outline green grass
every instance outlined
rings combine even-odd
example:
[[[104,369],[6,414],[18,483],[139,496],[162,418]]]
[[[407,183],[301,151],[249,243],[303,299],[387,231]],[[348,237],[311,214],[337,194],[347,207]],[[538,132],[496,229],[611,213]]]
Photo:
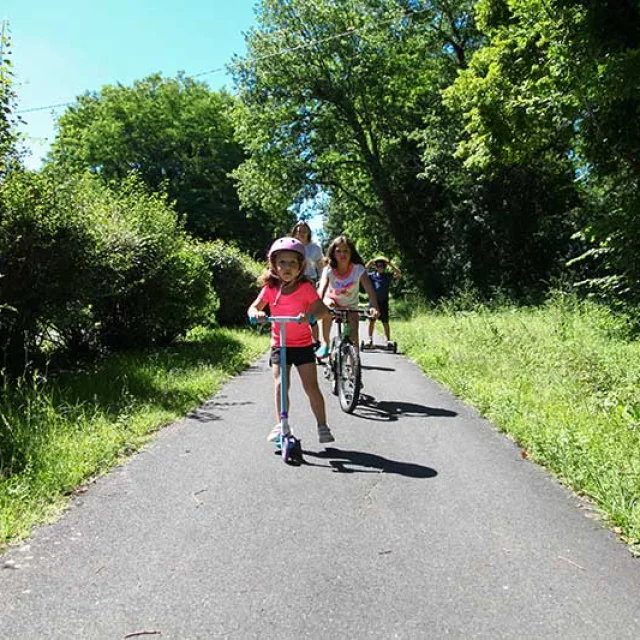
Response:
[[[505,308],[495,311],[480,308],[473,311],[459,311],[453,308],[419,312],[411,321],[395,321],[392,329],[402,351],[419,364],[427,374],[445,385],[511,436],[524,449],[523,453],[550,470],[575,491],[593,501],[617,533],[637,549],[640,539],[640,342],[632,338],[626,318],[594,304],[559,298],[539,308]]]
[[[142,353],[111,356],[92,368],[51,376],[46,380],[41,376],[5,385],[0,396],[0,549],[27,536],[33,526],[54,519],[66,506],[71,494],[90,479],[109,470],[125,456],[139,449],[158,428],[182,417],[209,397],[232,375],[239,372],[267,349],[268,336],[242,330],[199,330],[191,332],[187,340],[171,348]]]

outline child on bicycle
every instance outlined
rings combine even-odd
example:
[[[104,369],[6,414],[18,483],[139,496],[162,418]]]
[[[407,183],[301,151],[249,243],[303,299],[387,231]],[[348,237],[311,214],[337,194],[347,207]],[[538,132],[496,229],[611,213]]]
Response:
[[[369,276],[375,289],[379,307],[379,315],[378,319],[382,322],[384,333],[387,343],[387,347],[394,345],[391,341],[389,319],[389,292],[392,281],[400,278],[401,272],[389,259],[384,256],[380,255],[371,260],[366,263],[365,267],[370,270],[373,265],[374,270],[369,272]],[[376,319],[372,317],[369,321],[368,328],[368,336],[367,347],[373,346],[373,336]],[[388,266],[392,271],[387,271]]]
[[[329,307],[335,307],[349,310],[348,318],[349,328],[354,345],[358,348],[359,313],[358,309],[360,284],[369,297],[370,316],[376,318],[379,312],[378,303],[373,285],[364,266],[363,262],[352,241],[344,235],[335,238],[330,245],[327,252],[328,264],[323,271],[318,291],[325,304]],[[322,320],[322,344],[316,352],[316,357],[323,358],[328,357],[332,317]]]
[[[334,438],[327,424],[324,398],[318,385],[317,373],[311,329],[308,322],[311,315],[320,318],[328,316],[329,312],[311,283],[304,275],[305,267],[305,246],[298,240],[289,236],[275,240],[268,253],[269,268],[260,278],[261,291],[248,310],[249,318],[264,323],[266,315],[264,309],[268,306],[271,315],[299,317],[302,323],[288,323],[286,332],[287,390],[289,386],[291,365],[295,365],[317,422],[317,435],[320,443],[334,442]],[[270,359],[275,389],[276,423],[266,439],[270,442],[275,442],[281,434],[280,415],[280,364],[281,360],[280,325],[274,322],[271,332],[271,352]],[[287,410],[290,401],[287,397]]]

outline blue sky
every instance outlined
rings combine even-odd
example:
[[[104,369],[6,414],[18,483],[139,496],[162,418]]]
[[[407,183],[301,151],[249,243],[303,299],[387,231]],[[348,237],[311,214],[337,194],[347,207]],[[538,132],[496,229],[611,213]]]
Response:
[[[243,56],[246,52],[243,34],[255,25],[255,0],[186,0],[179,2],[164,0],[104,0],[98,3],[87,0],[3,0],[0,6],[0,20],[8,21],[11,40],[11,58],[14,68],[19,111],[72,101],[87,90],[96,91],[106,84],[130,84],[157,71],[171,78],[181,71],[191,76],[224,67],[236,53]],[[20,114],[27,122],[24,128],[33,155],[27,162],[28,168],[37,168],[55,134],[55,116],[63,110],[46,110]],[[231,80],[223,70],[198,77],[214,89],[233,88]]]

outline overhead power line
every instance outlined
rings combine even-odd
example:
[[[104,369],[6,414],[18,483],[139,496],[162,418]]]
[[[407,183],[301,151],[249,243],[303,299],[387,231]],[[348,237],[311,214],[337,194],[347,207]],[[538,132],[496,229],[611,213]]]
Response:
[[[370,24],[359,29],[351,27],[340,33],[328,36],[311,39],[299,45],[280,49],[272,53],[247,59],[249,63],[256,62],[310,48],[317,44],[337,39],[340,39],[346,36],[364,32],[370,29]],[[71,106],[76,103],[76,99],[71,101],[63,102],[49,105],[18,110],[17,114],[31,113]],[[427,12],[429,9],[420,9],[422,10],[410,11],[400,16],[385,20],[380,20],[375,22],[376,25],[386,24],[403,20],[415,15]],[[190,75],[191,79],[220,72],[225,71],[225,66],[216,68]]]

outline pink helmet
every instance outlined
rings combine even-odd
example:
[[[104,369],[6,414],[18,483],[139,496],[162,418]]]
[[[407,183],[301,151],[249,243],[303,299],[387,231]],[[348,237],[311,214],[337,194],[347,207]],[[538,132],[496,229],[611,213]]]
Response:
[[[268,253],[269,261],[273,254],[279,251],[293,251],[299,253],[305,259],[305,246],[298,240],[291,237],[283,237],[276,240],[271,246]]]

